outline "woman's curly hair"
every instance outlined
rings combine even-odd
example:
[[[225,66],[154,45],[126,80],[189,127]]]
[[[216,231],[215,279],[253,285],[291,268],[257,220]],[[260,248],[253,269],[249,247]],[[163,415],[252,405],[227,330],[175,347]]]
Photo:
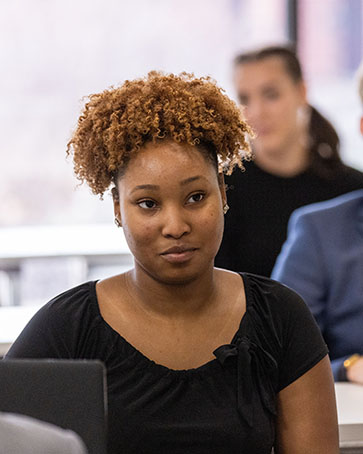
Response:
[[[227,97],[210,77],[196,78],[193,74],[183,73],[176,75],[152,71],[147,77],[125,82],[121,87],[107,89],[101,93],[90,95],[78,122],[76,129],[67,146],[67,155],[73,153],[74,169],[77,178],[82,182],[86,181],[93,193],[98,194],[102,197],[104,193],[122,172],[133,154],[147,143],[165,139],[194,146],[198,145],[212,151],[214,159],[225,173],[230,174],[236,165],[243,169],[242,159],[251,159],[251,153],[247,135],[253,132],[243,119],[241,111],[234,102]]]

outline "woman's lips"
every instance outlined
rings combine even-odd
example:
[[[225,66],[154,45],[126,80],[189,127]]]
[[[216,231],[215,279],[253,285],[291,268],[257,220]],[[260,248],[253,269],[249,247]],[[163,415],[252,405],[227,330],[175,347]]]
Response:
[[[161,255],[167,262],[172,263],[183,263],[188,261],[192,258],[195,253],[197,249],[195,248],[184,249],[180,248],[172,248],[167,251],[161,254]]]

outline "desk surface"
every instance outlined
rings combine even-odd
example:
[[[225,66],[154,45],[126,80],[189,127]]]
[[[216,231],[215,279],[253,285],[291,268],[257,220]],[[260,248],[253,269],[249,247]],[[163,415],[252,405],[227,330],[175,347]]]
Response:
[[[338,418],[339,424],[363,424],[363,385],[361,385],[350,383],[342,382],[335,384],[336,399],[337,401]]]
[[[363,385],[359,385],[351,383],[342,382],[335,384],[335,388],[337,404],[339,428],[339,433],[341,453],[351,454],[352,453],[358,454],[363,453]]]

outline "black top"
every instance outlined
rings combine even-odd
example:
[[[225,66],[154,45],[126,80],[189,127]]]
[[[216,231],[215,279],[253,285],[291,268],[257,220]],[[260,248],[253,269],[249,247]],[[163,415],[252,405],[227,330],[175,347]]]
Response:
[[[276,413],[275,398],[277,393],[305,373],[328,353],[317,326],[305,304],[292,290],[273,280],[243,273],[247,306],[239,328],[230,343],[215,350],[215,358],[197,369],[171,370],[148,359],[108,325],[101,316],[96,295],[95,282],[88,282],[66,292],[53,299],[36,314],[10,349],[7,358],[95,358],[103,360],[107,368],[109,412],[109,454],[151,453],[172,454],[255,454],[270,453],[275,439],[274,417]]]
[[[246,172],[242,172],[236,169],[233,174],[225,179],[228,186],[227,197],[230,208],[225,217],[225,229],[222,244],[215,262],[216,266],[236,271],[246,271],[266,276],[270,276],[273,266],[287,235],[287,226],[290,215],[295,209],[308,204],[323,201],[357,189],[363,188],[363,173],[345,165],[334,179],[323,178],[310,169],[296,176],[289,178],[281,177],[265,172],[252,161],[245,163]]]

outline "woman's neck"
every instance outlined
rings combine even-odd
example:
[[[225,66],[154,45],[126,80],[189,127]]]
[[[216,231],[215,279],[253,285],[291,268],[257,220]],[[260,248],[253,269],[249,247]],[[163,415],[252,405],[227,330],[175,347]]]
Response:
[[[255,163],[263,170],[274,175],[284,177],[292,177],[301,173],[306,170],[309,165],[309,153],[308,149],[300,144],[298,140],[297,142],[288,147],[275,151],[255,150]]]
[[[212,269],[204,275],[190,282],[181,284],[167,284],[157,281],[142,270],[134,269],[125,274],[125,285],[130,296],[138,306],[150,316],[158,318],[184,318],[195,317],[199,314],[211,309],[218,300],[218,271]]]

